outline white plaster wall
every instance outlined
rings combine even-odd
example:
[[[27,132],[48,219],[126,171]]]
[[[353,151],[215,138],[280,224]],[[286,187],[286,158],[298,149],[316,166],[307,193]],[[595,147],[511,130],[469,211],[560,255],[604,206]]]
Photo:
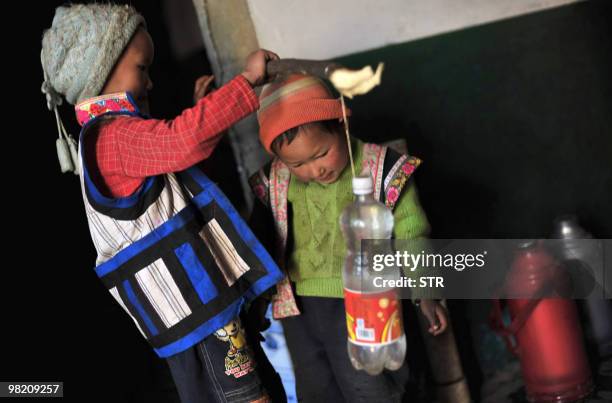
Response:
[[[260,46],[276,51],[282,58],[295,57],[313,59],[325,59],[435,35],[468,27],[576,2],[581,0],[247,0]]]

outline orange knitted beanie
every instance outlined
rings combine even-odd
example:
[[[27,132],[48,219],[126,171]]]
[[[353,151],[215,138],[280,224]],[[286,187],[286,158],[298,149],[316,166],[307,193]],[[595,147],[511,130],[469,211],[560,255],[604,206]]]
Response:
[[[258,112],[259,130],[260,141],[267,151],[271,153],[271,145],[275,138],[290,129],[311,122],[342,118],[343,116],[341,103],[338,98],[334,98],[331,92],[320,79],[313,76],[294,73],[281,81],[268,84],[263,89],[260,96],[260,108]],[[346,112],[350,116],[350,111],[347,107]]]

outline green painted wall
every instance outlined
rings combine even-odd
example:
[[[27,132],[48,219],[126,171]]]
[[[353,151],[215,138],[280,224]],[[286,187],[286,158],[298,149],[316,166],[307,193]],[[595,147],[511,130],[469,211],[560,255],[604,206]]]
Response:
[[[416,179],[436,237],[502,237],[547,236],[555,215],[570,212],[577,213],[589,230],[601,237],[612,237],[612,85],[611,6],[607,1],[590,1],[426,39],[348,56],[339,60],[352,67],[384,61],[386,65],[382,86],[367,95],[351,100],[353,134],[368,140],[381,141],[402,136],[408,140],[409,151],[425,160]]]

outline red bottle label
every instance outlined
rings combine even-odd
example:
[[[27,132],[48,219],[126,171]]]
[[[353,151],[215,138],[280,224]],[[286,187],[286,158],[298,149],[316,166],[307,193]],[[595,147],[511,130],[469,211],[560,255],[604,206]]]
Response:
[[[344,288],[346,317],[348,336],[350,340],[357,344],[373,345],[374,344],[385,344],[393,342],[403,335],[403,331],[401,309],[401,305],[398,299],[396,290],[390,290],[378,293],[370,293],[366,294],[349,290]]]

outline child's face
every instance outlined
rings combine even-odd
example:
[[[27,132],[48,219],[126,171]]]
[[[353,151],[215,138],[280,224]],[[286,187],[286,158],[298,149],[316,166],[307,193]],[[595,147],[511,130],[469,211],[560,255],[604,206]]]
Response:
[[[153,84],[149,76],[149,67],[152,63],[154,55],[154,47],[151,37],[145,29],[140,28],[134,35],[115,66],[101,93],[108,94],[118,92],[130,92],[133,96],[141,111],[147,114],[149,113],[148,92],[152,89]]]
[[[348,152],[345,139],[341,133],[327,133],[319,126],[306,126],[300,127],[299,132],[290,144],[285,143],[279,146],[276,152],[277,156],[286,164],[293,175],[303,182],[315,181],[322,184],[331,184],[338,179],[346,166],[348,161]]]

